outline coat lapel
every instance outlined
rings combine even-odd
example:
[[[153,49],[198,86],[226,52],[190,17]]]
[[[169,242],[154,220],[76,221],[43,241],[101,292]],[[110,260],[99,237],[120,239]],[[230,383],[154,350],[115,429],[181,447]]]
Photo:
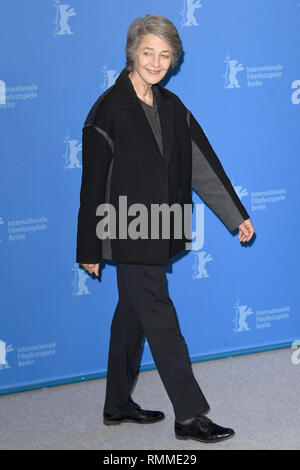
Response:
[[[161,153],[150,125],[130,79],[124,67],[114,84],[119,88],[122,103],[130,119],[133,119],[137,128],[137,132],[142,133],[150,146],[151,146],[155,155],[166,170],[170,161],[172,148],[173,136],[173,104],[164,91],[163,87],[158,84],[153,85],[153,93],[156,93],[158,108],[162,131],[163,151],[163,156]]]

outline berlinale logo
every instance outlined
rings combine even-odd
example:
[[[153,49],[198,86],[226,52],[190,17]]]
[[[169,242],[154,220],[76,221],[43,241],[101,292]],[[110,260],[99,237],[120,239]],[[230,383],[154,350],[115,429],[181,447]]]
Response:
[[[74,8],[70,8],[68,4],[66,4],[60,3],[61,0],[55,0],[54,4],[53,4],[57,11],[56,18],[53,22],[56,26],[54,33],[55,36],[60,35],[72,35],[73,33],[70,28],[70,26],[68,23],[69,18],[76,15]]]
[[[195,10],[200,8],[204,5],[202,5],[200,0],[185,0],[183,10],[181,13],[182,17],[183,17],[181,25],[189,27],[190,26],[199,26],[199,25],[194,14]]]
[[[8,364],[6,356],[9,352],[13,351],[13,349],[12,345],[6,345],[8,344],[4,341],[0,339],[0,370],[6,368],[10,368],[9,364]]]
[[[5,105],[6,103],[6,85],[4,81],[2,80],[0,80],[0,105]]]

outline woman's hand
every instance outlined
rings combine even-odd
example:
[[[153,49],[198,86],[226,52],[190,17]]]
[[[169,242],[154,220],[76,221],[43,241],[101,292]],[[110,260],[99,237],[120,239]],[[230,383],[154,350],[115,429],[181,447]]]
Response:
[[[251,222],[250,218],[245,220],[244,221],[243,223],[239,225],[239,232],[238,236],[240,241],[243,242],[249,241],[253,235],[254,233],[254,229]]]
[[[99,272],[99,265],[100,263],[96,264],[82,264],[83,268],[91,274],[95,273],[95,274],[98,278]]]

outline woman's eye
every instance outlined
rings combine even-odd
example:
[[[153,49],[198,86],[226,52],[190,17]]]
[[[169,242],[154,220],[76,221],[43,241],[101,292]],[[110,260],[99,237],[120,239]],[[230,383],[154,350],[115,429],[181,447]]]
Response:
[[[151,53],[149,52],[144,52],[144,55],[149,56],[147,55],[151,55]],[[169,59],[169,56],[167,55],[162,55],[163,58]]]

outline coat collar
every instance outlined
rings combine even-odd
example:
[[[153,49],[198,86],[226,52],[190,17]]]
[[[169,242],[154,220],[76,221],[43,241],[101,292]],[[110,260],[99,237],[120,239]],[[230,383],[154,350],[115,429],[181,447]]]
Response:
[[[158,84],[152,86],[153,91],[156,95],[162,131],[163,151],[163,156],[162,156],[151,127],[149,123],[146,115],[139,100],[132,83],[125,68],[124,68],[115,81],[115,85],[119,91],[119,95],[121,99],[121,103],[130,118],[134,120],[138,130],[145,136],[164,168],[167,169],[170,160],[173,140],[173,121],[174,117],[173,112],[173,104],[162,86]]]

